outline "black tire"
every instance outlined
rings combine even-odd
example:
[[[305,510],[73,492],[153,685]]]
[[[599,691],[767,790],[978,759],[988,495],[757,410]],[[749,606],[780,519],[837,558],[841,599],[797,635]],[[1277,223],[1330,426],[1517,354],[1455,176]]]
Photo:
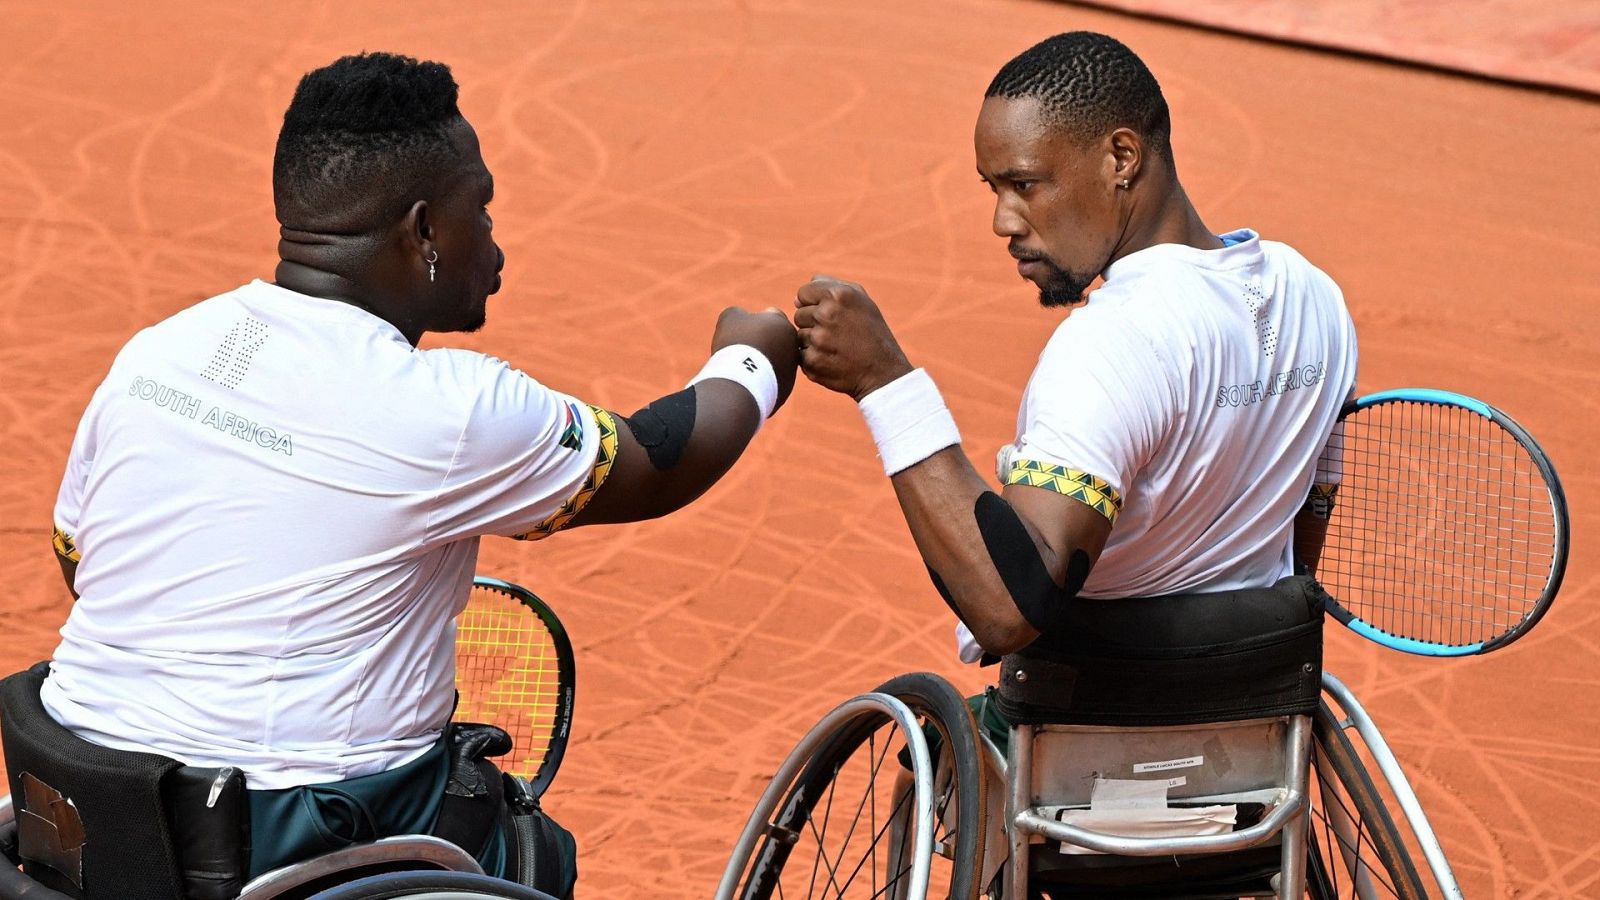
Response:
[[[548,894],[487,875],[446,871],[388,872],[366,877],[315,894],[307,900],[473,900],[485,897],[509,900],[556,900]]]
[[[942,755],[947,747],[954,775],[951,789],[942,793],[936,807],[936,840],[953,849],[951,896],[959,900],[972,900],[979,896],[982,886],[978,883],[984,861],[988,787],[980,738],[971,707],[958,691],[944,678],[930,673],[910,673],[888,680],[876,690],[902,700],[915,713],[935,728],[940,738]],[[951,799],[955,801],[956,811],[953,824],[947,814]],[[965,875],[966,881],[956,880],[956,873]]]
[[[1422,900],[1428,896],[1411,854],[1348,735],[1324,700],[1313,720],[1313,784],[1310,789],[1312,806],[1308,838],[1307,892],[1316,900],[1372,896],[1402,900]],[[1362,874],[1369,893],[1357,893],[1357,873]]]
[[[792,861],[807,870],[799,880],[812,886],[804,895],[813,897],[818,875],[822,876],[823,897],[854,897],[853,887],[864,897],[888,893],[888,885],[909,871],[909,864],[884,875],[884,883],[855,881],[899,806],[884,816],[884,829],[868,826],[874,833],[861,861],[845,873],[845,853],[864,809],[869,804],[876,808],[877,796],[865,794],[839,853],[838,867],[825,858],[824,844],[834,807],[834,788],[845,767],[866,747],[870,765],[868,792],[873,791],[878,778],[888,778],[902,770],[899,764],[888,759],[898,727],[887,715],[873,712],[851,718],[823,740],[791,784],[756,851],[738,895],[743,900],[768,900],[778,895],[799,896],[801,892],[783,893],[780,885]],[[952,800],[956,807],[953,824],[935,817],[935,841],[945,844],[950,862],[946,895],[953,900],[976,900],[983,855],[984,782],[976,726],[965,700],[945,679],[930,673],[914,673],[893,678],[876,690],[899,698],[940,738],[942,756],[952,762],[950,783],[936,798],[936,812],[946,812]],[[814,860],[795,854],[795,847],[815,840]],[[887,727],[889,735],[878,736]]]

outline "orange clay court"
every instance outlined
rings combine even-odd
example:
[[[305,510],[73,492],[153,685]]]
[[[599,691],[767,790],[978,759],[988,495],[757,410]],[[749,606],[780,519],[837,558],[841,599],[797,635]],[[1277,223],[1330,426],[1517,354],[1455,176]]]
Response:
[[[1353,49],[1402,56],[1407,33],[1424,49],[1451,25],[1483,44],[1476,62],[1515,79],[1566,84],[1555,92],[1223,33],[1266,5],[1241,1],[1206,28],[1081,6],[1017,0],[486,3],[397,7],[382,3],[161,3],[0,4],[0,561],[5,577],[0,672],[49,656],[70,604],[50,549],[51,508],[75,423],[114,353],[135,331],[203,298],[272,272],[276,237],[268,172],[279,119],[300,74],[350,51],[385,49],[450,63],[497,180],[496,234],[509,259],[484,332],[448,340],[505,357],[550,385],[612,408],[631,409],[694,374],[714,315],[727,304],[787,306],[798,283],[819,270],[864,282],[913,356],[939,379],[980,471],[1012,435],[1019,392],[1059,313],[1042,310],[989,228],[991,198],[973,173],[972,125],[984,86],[1002,62],[1046,35],[1081,27],[1115,34],[1149,62],[1173,107],[1175,152],[1186,187],[1213,230],[1247,225],[1295,246],[1340,281],[1362,336],[1361,391],[1415,384],[1457,390],[1505,408],[1542,441],[1565,481],[1576,534],[1565,590],[1540,627],[1506,652],[1458,661],[1404,657],[1330,626],[1328,664],[1366,703],[1408,769],[1469,897],[1600,897],[1600,581],[1589,542],[1600,523],[1600,164],[1600,107],[1593,99],[1600,14],[1579,4],[1485,3],[1479,17],[1367,0],[1329,42],[1348,46],[1351,21],[1384,38]],[[905,670],[933,669],[974,690],[990,675],[955,663],[949,613],[930,587],[859,416],[846,401],[803,383],[738,468],[701,503],[663,522],[575,532],[538,545],[485,541],[479,570],[528,585],[554,603],[575,637],[580,678],[575,736],[547,805],[579,835],[582,896],[708,897],[758,791],[795,740],[834,703]],[[1317,23],[1284,14],[1259,30],[1298,42],[1317,38]]]

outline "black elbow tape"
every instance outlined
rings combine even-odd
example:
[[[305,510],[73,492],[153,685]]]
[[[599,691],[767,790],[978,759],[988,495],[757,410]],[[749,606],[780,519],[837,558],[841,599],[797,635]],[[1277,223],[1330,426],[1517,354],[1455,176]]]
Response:
[[[978,529],[993,563],[1019,613],[1036,630],[1042,633],[1050,632],[1052,623],[1060,621],[1067,611],[1067,604],[1080,590],[1090,568],[1089,557],[1081,550],[1075,549],[1069,559],[1065,588],[1056,584],[1038,551],[1033,538],[1012,506],[994,492],[986,491],[977,498],[974,513]]]
[[[672,469],[680,460],[694,429],[697,404],[695,388],[691,386],[683,390],[654,401],[623,420],[638,443],[644,448],[651,463],[657,470],[666,471]]]
[[[962,619],[961,613],[941,576],[930,566],[925,564],[929,575],[938,593],[949,608],[954,612],[958,619]],[[985,651],[981,656],[979,662],[980,667],[994,666],[1000,662],[1000,657],[996,656]]]
[[[924,563],[932,582],[941,598],[955,615],[960,619],[961,613],[945,583],[937,571]]]

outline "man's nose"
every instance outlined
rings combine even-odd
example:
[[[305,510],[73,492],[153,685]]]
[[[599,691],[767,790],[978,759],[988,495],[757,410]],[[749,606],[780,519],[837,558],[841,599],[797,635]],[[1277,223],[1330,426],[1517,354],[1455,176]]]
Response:
[[[1028,230],[1025,221],[1012,209],[1005,202],[1001,201],[996,203],[992,221],[992,229],[997,236],[1011,238],[1025,236]]]

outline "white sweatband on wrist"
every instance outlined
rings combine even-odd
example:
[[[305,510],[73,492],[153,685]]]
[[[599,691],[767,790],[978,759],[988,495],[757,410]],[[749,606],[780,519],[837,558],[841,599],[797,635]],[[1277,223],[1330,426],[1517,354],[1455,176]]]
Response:
[[[690,380],[689,387],[707,379],[718,378],[730,380],[745,388],[753,397],[760,411],[760,422],[764,422],[776,409],[778,397],[778,384],[775,372],[769,360],[753,346],[741,344],[727,346],[715,351],[698,374]]]
[[[933,381],[924,369],[918,368],[863,397],[858,403],[874,439],[886,474],[891,476],[962,440],[956,425]]]

